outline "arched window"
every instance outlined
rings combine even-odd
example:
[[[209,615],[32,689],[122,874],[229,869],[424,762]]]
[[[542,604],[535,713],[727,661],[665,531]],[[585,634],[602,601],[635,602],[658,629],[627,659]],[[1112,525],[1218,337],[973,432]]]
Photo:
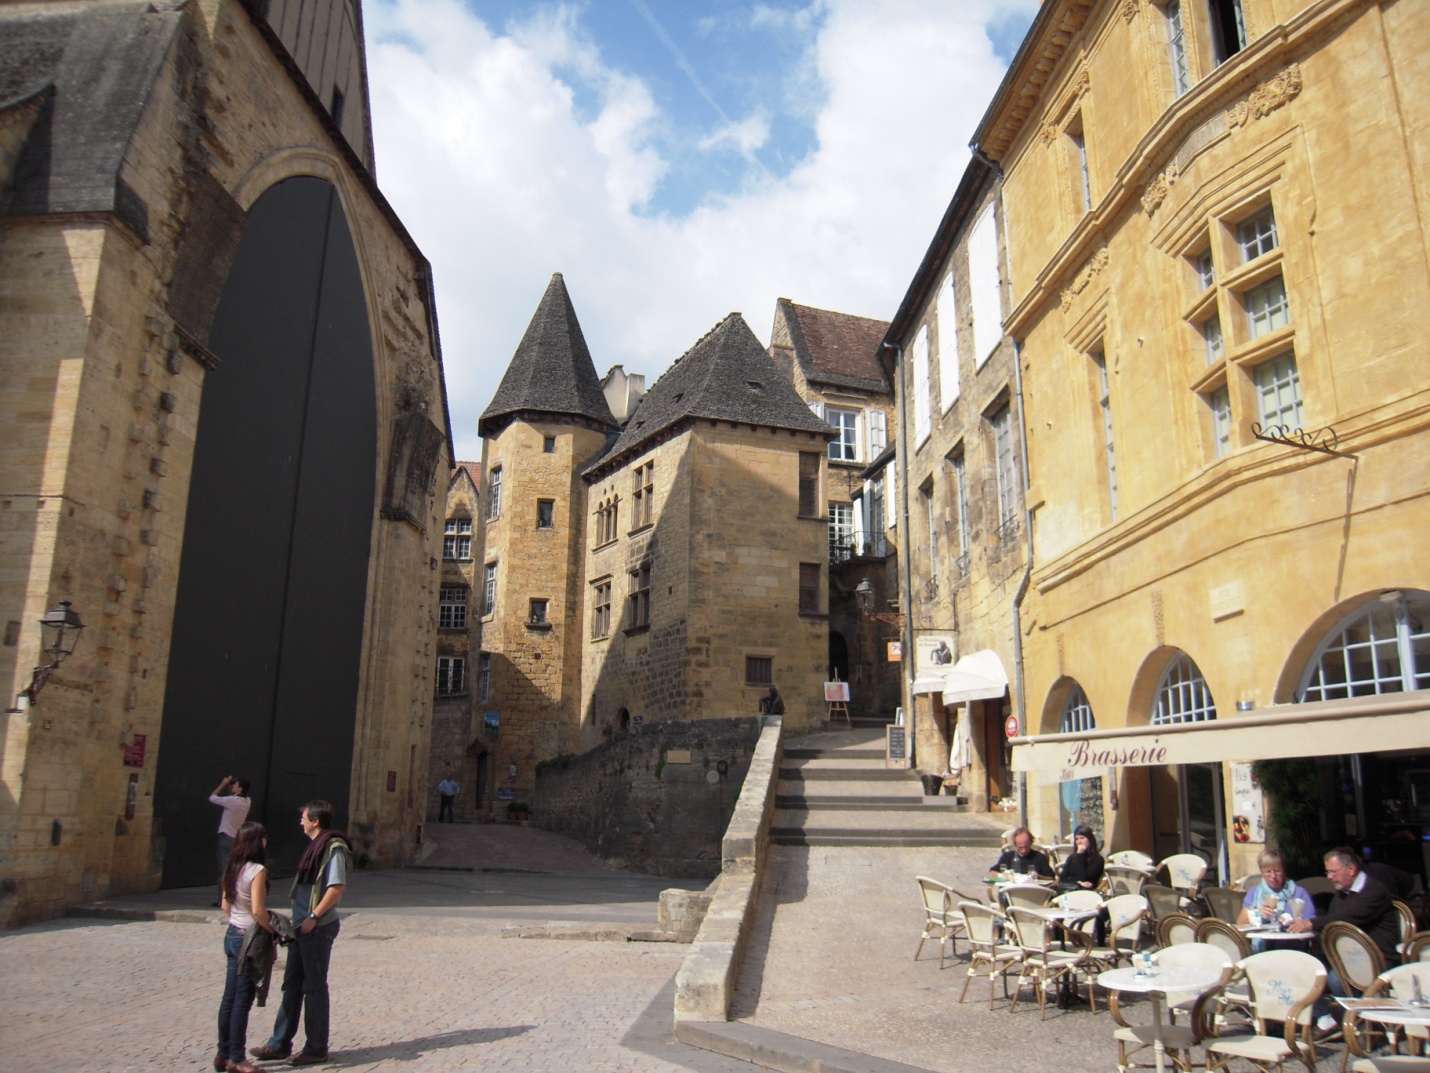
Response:
[[[1339,623],[1322,642],[1304,670],[1296,698],[1298,702],[1328,700],[1430,688],[1430,593],[1415,590],[1387,593],[1361,607]]]
[[[1095,720],[1093,710],[1081,685],[1075,683],[1066,700],[1059,727],[1059,733],[1076,733],[1095,729]]]
[[[1178,653],[1165,670],[1158,685],[1151,723],[1155,725],[1214,720],[1216,716],[1216,706],[1209,687],[1195,662],[1185,653]]]

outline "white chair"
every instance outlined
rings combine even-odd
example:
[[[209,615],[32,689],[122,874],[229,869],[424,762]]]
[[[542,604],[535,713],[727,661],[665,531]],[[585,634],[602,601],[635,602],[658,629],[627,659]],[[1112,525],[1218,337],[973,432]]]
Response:
[[[1089,978],[1089,998],[1094,1013],[1096,1008],[1091,981],[1094,965],[1088,954],[1092,943],[1075,931],[1067,934],[1081,941],[1077,950],[1054,949],[1053,934],[1056,923],[1035,909],[1014,907],[1009,910],[1009,921],[1021,953],[1019,975],[1014,988],[1010,1012],[1015,1011],[1025,980],[1031,980],[1039,1003],[1041,1019],[1045,1019],[1047,987],[1053,982],[1072,981],[1079,972]]]
[[[1186,853],[1172,855],[1159,862],[1158,871],[1166,870],[1167,885],[1190,896],[1195,894],[1206,873],[1208,866],[1207,862],[1197,854]]]
[[[1416,994],[1417,984],[1421,997],[1430,995],[1430,962],[1412,962],[1382,971],[1362,995],[1366,998],[1386,996],[1408,1002]],[[1363,1021],[1355,1009],[1348,1011],[1342,1025],[1346,1048],[1345,1058],[1369,1059],[1374,1060],[1386,1056],[1371,1053],[1375,1046],[1387,1036],[1385,1027],[1367,1019]],[[1406,1026],[1406,1035],[1423,1048],[1430,1034],[1424,1026]]]
[[[1313,1006],[1326,987],[1326,971],[1317,958],[1299,951],[1273,950],[1252,955],[1239,962],[1235,968],[1245,978],[1251,998],[1255,1035],[1218,1038],[1206,1044],[1206,1068],[1209,1073],[1225,1070],[1234,1059],[1242,1059],[1269,1073],[1278,1073],[1286,1060],[1296,1059],[1304,1064],[1308,1073],[1316,1073],[1316,1056],[1312,1028]],[[1266,1030],[1270,1022],[1281,1022],[1283,1035],[1269,1036]]]
[[[1171,1023],[1161,1028],[1165,1050],[1184,1073],[1192,1073],[1192,1048],[1215,1034],[1215,1001],[1218,990],[1230,980],[1234,972],[1234,963],[1220,950],[1205,944],[1188,943],[1160,951],[1158,958],[1161,967],[1198,968],[1208,969],[1221,974],[1219,983],[1200,993],[1168,993],[1166,1004]],[[1109,1011],[1120,1027],[1113,1032],[1119,1047],[1118,1069],[1155,1068],[1155,1063],[1141,1064],[1133,1060],[1137,1053],[1154,1046],[1156,1033],[1152,1025],[1132,1025],[1122,1017],[1117,991],[1110,993]],[[1189,1015],[1187,1025],[1176,1024],[1176,1016],[1180,1011]]]
[[[1103,903],[1108,915],[1106,945],[1095,947],[1089,951],[1089,957],[1102,969],[1114,968],[1123,961],[1130,961],[1132,954],[1140,949],[1144,922],[1149,918],[1147,900],[1140,895],[1130,894],[1112,898]]]
[[[914,956],[917,962],[925,941],[933,937],[939,942],[940,970],[944,967],[946,943],[953,955],[957,956],[957,937],[966,935],[966,925],[962,915],[955,906],[955,900],[968,900],[966,896],[946,885],[925,876],[916,877],[924,910],[924,921],[922,934]]]
[[[1008,996],[1007,974],[1018,966],[1022,951],[1018,946],[1003,941],[1002,930],[1005,920],[1003,914],[990,906],[968,900],[958,902],[957,909],[964,916],[971,953],[969,965],[959,1001],[963,1003],[971,979],[978,974],[980,967],[985,971],[989,982],[989,1009],[993,1009],[994,993],[994,978],[1003,978],[1004,994]]]
[[[1136,867],[1148,872],[1153,871],[1155,864],[1154,859],[1144,852],[1133,850],[1121,850],[1108,855],[1106,859],[1107,864],[1112,865]]]
[[[1067,858],[1076,852],[1075,844],[1069,843],[1058,843],[1044,848],[1044,852],[1048,855],[1049,861],[1055,872]]]
[[[1023,908],[1040,908],[1045,906],[1056,896],[1052,887],[1029,883],[1006,885],[999,891],[998,895],[1004,906],[1009,909],[1016,907]]]
[[[1053,897],[1052,902],[1062,909],[1069,911],[1095,910],[1101,908],[1104,903],[1104,897],[1094,890],[1082,889],[1067,892]]]

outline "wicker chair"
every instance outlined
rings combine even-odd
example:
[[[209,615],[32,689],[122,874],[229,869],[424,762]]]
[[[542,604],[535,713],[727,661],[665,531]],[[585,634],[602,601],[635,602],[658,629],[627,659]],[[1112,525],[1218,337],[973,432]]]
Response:
[[[1207,872],[1208,864],[1202,857],[1193,853],[1173,854],[1163,860],[1157,865],[1159,873],[1165,873],[1168,886],[1189,896],[1194,896]]]
[[[1289,1058],[1302,1061],[1308,1073],[1316,1073],[1316,1057],[1312,1023],[1313,1006],[1326,987],[1326,970],[1314,956],[1299,951],[1275,950],[1252,955],[1240,961],[1236,968],[1245,978],[1250,993],[1255,1035],[1218,1038],[1206,1045],[1206,1073],[1225,1070],[1233,1059],[1243,1059],[1270,1073],[1276,1073]],[[1267,1024],[1282,1023],[1283,1033],[1277,1036],[1267,1035]]]
[[[1158,946],[1164,949],[1175,946],[1197,943],[1197,921],[1185,913],[1170,913],[1158,920],[1156,934]],[[1240,958],[1230,958],[1232,963]]]
[[[1019,965],[1021,958],[1021,948],[1003,941],[1001,931],[1006,918],[1000,911],[984,904],[965,899],[957,904],[957,909],[964,917],[970,949],[970,961],[959,1001],[963,1003],[970,982],[979,972],[980,967],[985,970],[989,983],[989,1009],[993,1009],[994,995],[994,978],[1002,977],[1005,999],[1008,995],[1007,974]]]
[[[1350,997],[1360,997],[1386,969],[1384,954],[1363,930],[1345,921],[1331,921],[1321,930],[1321,947],[1324,956]]]
[[[1418,984],[1421,995],[1430,995],[1430,962],[1414,962],[1388,969],[1380,974],[1364,991],[1363,997],[1371,998],[1387,996],[1404,1001],[1411,999]],[[1369,1020],[1362,1021],[1357,1010],[1348,1010],[1342,1025],[1346,1048],[1342,1064],[1343,1071],[1349,1058],[1368,1059],[1375,1057],[1372,1052],[1387,1036],[1385,1027]],[[1408,1026],[1405,1034],[1423,1048],[1427,1039],[1427,1030],[1420,1026]]]
[[[1397,947],[1403,958],[1406,953],[1410,941],[1417,932],[1417,923],[1414,911],[1408,904],[1400,900],[1394,900],[1393,905],[1399,916],[1400,929]]]
[[[1043,847],[1043,848],[1055,872],[1068,857],[1075,853],[1075,845],[1071,843],[1060,843]]]
[[[1115,896],[1121,894],[1139,894],[1151,878],[1151,873],[1135,866],[1107,864],[1104,869],[1103,886],[1108,892],[1109,896]]]
[[[1156,920],[1167,914],[1184,912],[1188,901],[1179,892],[1168,886],[1154,883],[1147,883],[1142,888],[1140,893],[1147,898],[1152,916]]]
[[[1089,956],[1100,969],[1110,969],[1125,961],[1130,961],[1132,954],[1139,950],[1142,944],[1143,926],[1148,917],[1147,900],[1139,894],[1120,895],[1104,902],[1108,915],[1106,944],[1089,950]]]
[[[1104,897],[1094,890],[1080,889],[1057,895],[1052,899],[1053,903],[1065,910],[1097,910],[1104,904]]]
[[[1134,850],[1121,850],[1108,855],[1106,860],[1109,865],[1129,866],[1136,867],[1148,872],[1153,871],[1155,864],[1154,858],[1140,851]]]
[[[1013,990],[1010,1012],[1015,1010],[1026,979],[1032,981],[1038,1000],[1041,1019],[1045,1019],[1047,988],[1050,983],[1075,980],[1077,975],[1084,975],[1089,980],[1089,998],[1093,1012],[1097,1012],[1091,980],[1099,965],[1090,957],[1092,940],[1078,932],[1067,932],[1068,937],[1075,940],[1079,948],[1075,950],[1055,949],[1053,945],[1053,933],[1058,924],[1035,909],[1015,906],[1009,910],[1008,918],[1021,953],[1019,974]]]
[[[1045,907],[1055,895],[1055,891],[1050,887],[1031,883],[1018,883],[1003,887],[997,894],[1004,908],[1038,908]]]
[[[1243,905],[1244,893],[1233,888],[1219,887],[1209,887],[1202,890],[1199,896],[1208,909],[1208,915],[1233,924],[1237,923]]]
[[[944,967],[946,943],[952,955],[957,956],[957,938],[967,935],[966,921],[955,905],[955,901],[969,900],[967,896],[944,884],[925,876],[919,876],[915,878],[919,888],[925,916],[922,934],[913,959],[918,960],[924,943],[931,937],[939,941],[940,969]]]
[[[1407,962],[1430,961],[1430,931],[1418,932],[1406,943],[1403,960]]]
[[[1241,961],[1252,954],[1250,941],[1233,925],[1219,918],[1211,917],[1197,923],[1196,941],[1214,946],[1223,951],[1230,960]],[[1251,994],[1242,981],[1238,980],[1223,988],[1219,998],[1218,1018],[1225,1024],[1233,1013],[1243,1015],[1249,1020],[1253,1018]]]
[[[1165,1051],[1182,1073],[1192,1073],[1192,1048],[1215,1034],[1214,1010],[1217,992],[1233,977],[1234,965],[1220,949],[1204,944],[1188,943],[1163,950],[1157,957],[1162,967],[1196,967],[1222,972],[1220,983],[1205,991],[1193,994],[1169,993],[1165,998],[1171,1023],[1161,1028]],[[1153,1026],[1129,1024],[1121,1015],[1118,992],[1112,991],[1109,997],[1109,1010],[1119,1026],[1113,1033],[1119,1048],[1118,1070],[1155,1068],[1155,1063],[1142,1064],[1133,1060],[1138,1053],[1154,1046],[1155,1039]],[[1190,1018],[1185,1026],[1175,1023],[1178,1012],[1187,1012]]]

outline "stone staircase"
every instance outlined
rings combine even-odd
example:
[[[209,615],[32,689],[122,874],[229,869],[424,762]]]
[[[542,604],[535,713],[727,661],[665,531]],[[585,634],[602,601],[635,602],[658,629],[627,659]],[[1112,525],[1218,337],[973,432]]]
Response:
[[[885,767],[883,724],[813,733],[787,742],[779,771],[775,813],[770,830],[770,843],[777,845],[810,846],[998,846],[998,833],[985,824],[960,819],[967,808],[959,799],[943,796],[925,797],[916,771]]]

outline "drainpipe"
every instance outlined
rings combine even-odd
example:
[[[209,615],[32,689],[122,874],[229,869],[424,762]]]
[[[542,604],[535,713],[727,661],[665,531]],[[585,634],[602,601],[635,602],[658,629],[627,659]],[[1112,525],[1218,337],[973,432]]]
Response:
[[[1029,502],[1031,485],[1027,430],[1021,369],[1021,344],[1014,339],[1014,378],[1023,466],[1026,548],[1026,565],[1014,597],[1013,608],[1015,682],[1018,695],[1017,705],[1020,730],[1024,736],[1029,733],[1027,719],[1021,615],[1021,605],[1029,588],[1034,558],[1033,516]],[[1020,826],[1028,827],[1027,773],[1019,772]]]
[[[909,471],[907,453],[906,394],[903,384],[903,346],[885,342],[881,347],[895,352],[895,365],[899,377],[896,383],[897,413],[895,470],[899,484],[900,550],[900,576],[904,626],[901,632],[905,673],[907,688],[906,722],[911,766],[916,764],[916,754],[914,678],[913,601],[912,595],[909,490]]]

